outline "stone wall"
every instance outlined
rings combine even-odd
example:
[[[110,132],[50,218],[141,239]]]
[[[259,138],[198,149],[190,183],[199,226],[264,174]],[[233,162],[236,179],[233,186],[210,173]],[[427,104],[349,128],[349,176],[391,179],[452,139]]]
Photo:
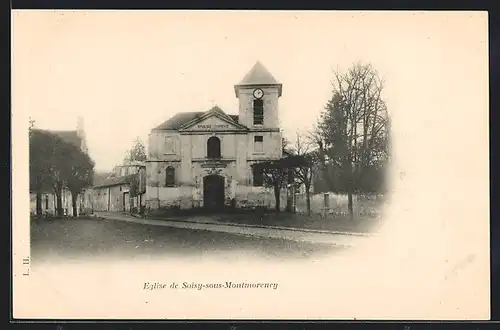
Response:
[[[93,207],[94,211],[104,211],[115,212],[124,211],[124,193],[129,191],[129,184],[124,184],[108,187],[102,187],[94,188],[93,195],[94,203]]]
[[[153,209],[167,207],[190,208],[203,206],[203,179],[206,175],[213,174],[217,174],[224,177],[225,206],[231,206],[233,198],[236,203],[236,207],[254,207],[259,206],[271,208],[275,208],[275,200],[273,188],[259,187],[254,187],[252,180],[248,173],[244,176],[242,181],[237,180],[238,173],[235,161],[222,168],[208,168],[202,167],[202,163],[194,163],[192,167],[191,175],[193,179],[192,183],[186,183],[178,184],[173,187],[166,187],[161,184],[163,178],[160,174],[160,185],[157,185],[158,181],[151,179],[146,189],[145,201],[146,207]],[[281,204],[283,208],[286,203],[286,188],[281,191]],[[246,171],[250,172],[249,167]]]
[[[167,207],[186,208],[190,208],[195,207],[200,205],[196,202],[192,187],[183,187],[179,186],[177,187],[147,187],[145,197],[145,204],[147,208],[154,209]]]

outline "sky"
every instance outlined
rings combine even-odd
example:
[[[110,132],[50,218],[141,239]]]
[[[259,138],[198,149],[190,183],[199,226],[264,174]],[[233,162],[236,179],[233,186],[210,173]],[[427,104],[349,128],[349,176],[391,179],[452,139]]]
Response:
[[[238,104],[233,88],[259,59],[283,86],[283,94],[279,102],[280,120],[286,138],[293,139],[295,131],[311,129],[332,93],[331,82],[334,69],[345,70],[356,61],[371,63],[385,81],[384,97],[390,112],[407,111],[418,104],[419,99],[433,97],[437,90],[435,81],[442,81],[441,72],[429,71],[440,65],[458,63],[445,54],[463,47],[459,39],[450,39],[450,33],[466,33],[468,28],[464,15],[422,13],[344,12],[264,12],[100,11],[18,11],[13,13],[13,112],[28,114],[39,128],[63,130],[75,129],[78,116],[83,117],[89,152],[99,170],[109,170],[122,161],[124,153],[138,136],[146,143],[149,131],[177,112],[207,110],[215,103],[229,114],[237,114]]]

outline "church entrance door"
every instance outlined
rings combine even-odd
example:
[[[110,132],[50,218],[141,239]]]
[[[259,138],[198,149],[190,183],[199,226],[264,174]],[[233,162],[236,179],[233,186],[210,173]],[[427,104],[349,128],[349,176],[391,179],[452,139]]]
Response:
[[[224,206],[224,177],[217,175],[208,175],[203,178],[203,201],[204,207],[208,210],[221,210]]]

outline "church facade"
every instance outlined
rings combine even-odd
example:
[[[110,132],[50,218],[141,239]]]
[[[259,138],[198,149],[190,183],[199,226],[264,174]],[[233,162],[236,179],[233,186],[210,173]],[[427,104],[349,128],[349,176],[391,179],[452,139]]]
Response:
[[[280,127],[278,101],[282,93],[282,86],[261,63],[257,62],[238,84],[234,85],[234,92],[239,101],[238,115],[228,114],[217,106],[202,112],[190,112],[178,113],[160,125],[151,130],[149,137],[146,171],[147,181],[145,202],[147,208],[191,208],[200,207],[217,209],[227,206],[239,207],[268,206],[274,205],[274,196],[271,190],[264,187],[262,175],[253,171],[251,165],[257,162],[280,159],[282,155],[282,135]]]

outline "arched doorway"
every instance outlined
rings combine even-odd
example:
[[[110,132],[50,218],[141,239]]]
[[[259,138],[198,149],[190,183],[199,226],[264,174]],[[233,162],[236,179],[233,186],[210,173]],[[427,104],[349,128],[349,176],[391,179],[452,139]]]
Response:
[[[203,204],[205,209],[212,210],[216,210],[224,208],[224,177],[217,175],[208,175],[203,178]]]

